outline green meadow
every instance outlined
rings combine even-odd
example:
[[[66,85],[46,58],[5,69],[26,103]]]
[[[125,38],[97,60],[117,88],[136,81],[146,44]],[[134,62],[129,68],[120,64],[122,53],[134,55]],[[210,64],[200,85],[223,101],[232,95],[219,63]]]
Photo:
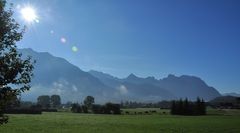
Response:
[[[209,114],[205,116],[175,116],[167,114],[162,114],[160,110],[157,113],[149,115],[150,114],[135,115],[131,114],[127,115],[107,115],[85,114],[77,114],[68,112],[48,113],[44,113],[41,115],[9,115],[10,119],[9,123],[4,125],[0,126],[0,133],[179,133],[220,133],[224,132],[229,133],[240,133],[240,110],[208,110]],[[135,110],[140,111],[141,109]]]

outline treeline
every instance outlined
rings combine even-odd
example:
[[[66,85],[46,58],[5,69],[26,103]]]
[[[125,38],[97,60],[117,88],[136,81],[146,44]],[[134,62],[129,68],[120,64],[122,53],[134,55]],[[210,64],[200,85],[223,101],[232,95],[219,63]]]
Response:
[[[11,114],[42,114],[42,110],[39,108],[8,108],[4,110],[4,113]]]
[[[240,97],[228,96],[221,96],[219,97],[218,97],[214,99],[209,102],[209,106],[214,107],[212,108],[227,109],[240,109]]]
[[[84,99],[84,103],[85,104],[81,105],[77,103],[72,104],[71,109],[72,112],[75,113],[86,113],[103,114],[121,114],[120,108],[120,104],[108,103],[104,104],[106,105],[95,104],[94,97],[90,96],[88,96]]]
[[[42,95],[38,97],[37,100],[37,105],[44,109],[55,108],[59,108],[61,105],[61,97],[58,95],[52,95],[50,96],[46,95]]]
[[[154,103],[147,103],[141,102],[131,101],[127,101],[123,102],[123,100],[120,104],[121,109],[122,108],[127,108],[125,109],[130,108],[157,108],[166,109],[170,109],[171,107],[172,102],[170,101],[161,101]]]
[[[35,104],[34,104],[31,102],[23,102],[16,98],[17,99],[12,100],[11,103],[12,104],[10,104],[5,108],[4,113],[11,114],[40,114],[42,113],[42,109]],[[28,104],[25,104],[26,103]]]
[[[5,108],[4,112],[10,114],[41,114],[43,112],[57,112],[57,108],[60,108],[61,106],[61,99],[59,95],[52,95],[50,96],[46,95],[42,95],[37,98],[37,103],[36,103],[21,101],[21,99],[16,97],[12,100],[10,104]]]
[[[91,105],[91,106],[89,109],[87,106],[78,104],[76,103],[72,104],[71,112],[72,111],[74,113],[87,113],[102,114],[121,114],[120,107],[120,105],[119,104],[107,103],[105,105],[95,104]]]
[[[206,115],[206,105],[203,99],[197,98],[198,99],[194,102],[190,101],[186,98],[185,100],[179,99],[181,100],[176,100],[172,101],[171,112],[171,114],[176,115]]]

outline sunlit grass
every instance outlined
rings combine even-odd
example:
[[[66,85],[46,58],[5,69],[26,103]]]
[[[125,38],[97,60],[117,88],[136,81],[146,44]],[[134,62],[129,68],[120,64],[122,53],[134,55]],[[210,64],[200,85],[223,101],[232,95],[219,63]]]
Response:
[[[219,115],[197,116],[183,116],[161,115],[157,114],[153,115],[104,115],[84,114],[64,113],[66,112],[56,113],[44,113],[41,115],[10,115],[10,122],[6,125],[0,127],[0,132],[3,133],[67,133],[74,133],[78,132],[85,133],[93,133],[97,132],[104,133],[143,133],[176,132],[182,132],[203,133],[210,132],[208,133],[219,132],[240,132],[240,126],[239,128],[240,119],[239,110],[235,110],[233,115]]]

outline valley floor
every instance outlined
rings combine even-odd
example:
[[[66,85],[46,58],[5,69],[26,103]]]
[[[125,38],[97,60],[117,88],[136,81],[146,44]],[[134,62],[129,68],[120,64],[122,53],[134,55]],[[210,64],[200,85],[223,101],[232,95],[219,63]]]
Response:
[[[8,124],[0,126],[0,133],[162,133],[203,133],[240,133],[240,127],[239,125],[240,121],[240,110],[225,110],[222,112],[211,110],[209,115],[205,116],[174,116],[165,114],[141,115],[106,115],[84,114],[77,114],[64,112],[54,113],[44,113],[41,115],[10,115],[10,120]]]

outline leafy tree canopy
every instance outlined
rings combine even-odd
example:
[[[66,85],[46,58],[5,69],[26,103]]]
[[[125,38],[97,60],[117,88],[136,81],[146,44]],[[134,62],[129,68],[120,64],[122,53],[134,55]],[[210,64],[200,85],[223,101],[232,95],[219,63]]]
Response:
[[[8,119],[7,116],[4,116],[4,110],[6,106],[10,103],[12,99],[19,95],[23,92],[29,90],[30,88],[31,77],[33,76],[32,69],[33,71],[33,63],[30,57],[23,59],[22,60],[21,55],[17,50],[16,42],[22,39],[23,34],[25,28],[21,28],[19,24],[12,17],[13,13],[12,8],[6,9],[6,0],[0,0],[0,124],[6,123]]]
[[[84,105],[88,107],[89,108],[91,108],[92,104],[96,101],[94,101],[94,97],[92,96],[87,96],[84,100]]]

